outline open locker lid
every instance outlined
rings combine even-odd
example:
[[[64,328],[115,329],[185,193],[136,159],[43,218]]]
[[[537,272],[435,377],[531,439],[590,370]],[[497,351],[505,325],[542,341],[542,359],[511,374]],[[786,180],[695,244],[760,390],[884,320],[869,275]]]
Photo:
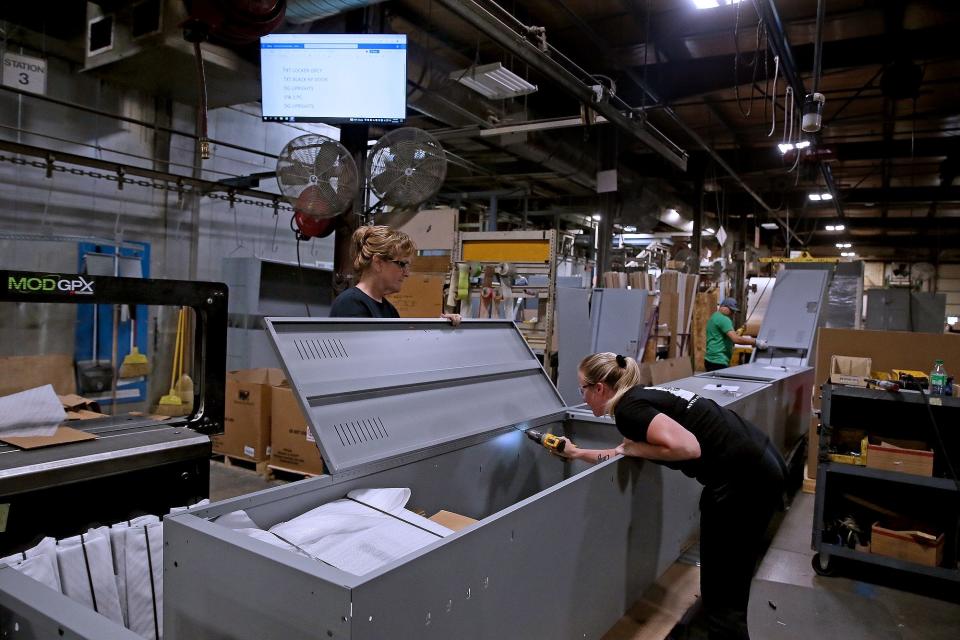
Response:
[[[780,365],[802,366],[809,363],[817,328],[821,325],[821,311],[825,305],[826,294],[831,275],[830,271],[823,269],[812,270],[786,269],[779,274],[757,338],[769,344],[767,350],[754,350],[752,362],[775,366]]]
[[[331,474],[340,473],[444,443],[517,424],[565,409],[562,399],[512,321],[465,321],[455,328],[447,321],[439,319],[265,318],[268,333]]]

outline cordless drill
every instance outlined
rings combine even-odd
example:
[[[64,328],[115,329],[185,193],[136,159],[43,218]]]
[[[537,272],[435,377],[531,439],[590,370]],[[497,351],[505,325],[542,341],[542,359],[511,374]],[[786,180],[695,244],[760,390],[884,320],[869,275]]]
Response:
[[[549,450],[558,453],[564,451],[567,441],[556,435],[549,433],[545,433],[530,429],[525,432],[528,438],[540,444]]]

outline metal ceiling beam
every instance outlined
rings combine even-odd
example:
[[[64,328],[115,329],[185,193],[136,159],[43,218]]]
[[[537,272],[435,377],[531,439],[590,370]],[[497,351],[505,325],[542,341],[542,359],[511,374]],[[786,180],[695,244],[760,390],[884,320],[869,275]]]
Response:
[[[875,35],[823,42],[823,71],[856,67],[878,67],[889,57],[892,46],[911,53],[915,60],[955,57],[956,25],[902,31],[902,39],[892,43],[889,34]],[[652,59],[646,70],[648,82],[656,89],[662,99],[671,103],[709,93],[731,89],[734,84],[748,85],[753,77],[753,69],[742,64],[734,76],[734,53],[688,59],[672,59],[668,62],[653,63]],[[800,68],[809,68],[813,65],[814,48],[812,44],[792,46],[793,58]],[[627,101],[639,100],[640,92],[629,86],[624,86],[617,92]],[[774,70],[772,56],[768,61],[768,72],[771,78]],[[764,71],[760,67],[758,75]]]
[[[667,139],[653,135],[643,124],[626,115],[606,101],[595,102],[595,95],[591,87],[563,66],[551,58],[526,39],[526,34],[520,34],[472,0],[438,0],[439,3],[496,42],[567,92],[623,130],[636,137],[668,161],[682,170],[686,170],[687,154]],[[527,33],[531,32],[530,27],[523,27]]]

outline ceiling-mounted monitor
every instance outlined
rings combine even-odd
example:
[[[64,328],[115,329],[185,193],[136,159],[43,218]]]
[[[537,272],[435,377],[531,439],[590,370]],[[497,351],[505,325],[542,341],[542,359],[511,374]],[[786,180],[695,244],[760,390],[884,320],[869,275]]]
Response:
[[[403,124],[406,111],[406,66],[407,36],[402,34],[272,34],[261,38],[262,120],[270,122],[321,122],[331,124],[360,123]]]

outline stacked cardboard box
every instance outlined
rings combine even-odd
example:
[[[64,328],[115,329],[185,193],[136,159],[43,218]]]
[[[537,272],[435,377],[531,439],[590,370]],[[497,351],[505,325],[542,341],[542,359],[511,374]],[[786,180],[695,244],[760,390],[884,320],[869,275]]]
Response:
[[[225,404],[225,429],[223,435],[213,436],[213,452],[254,462],[265,462],[270,456],[271,432],[271,387],[282,383],[285,379],[281,370],[273,368],[259,368],[228,372],[226,379]]]
[[[695,274],[690,275],[668,270],[662,273],[659,279],[660,299],[659,324],[666,325],[666,331],[669,338],[669,354],[671,358],[678,357],[690,352],[691,345],[690,336],[690,327],[696,293],[699,280],[699,276]]]
[[[324,469],[322,457],[299,404],[291,388],[285,383],[271,388],[272,401],[271,444],[270,466],[277,469],[293,471],[307,475],[318,475],[323,473]]]
[[[412,261],[412,272],[406,280],[401,291],[391,296],[390,300],[403,318],[436,318],[443,312],[443,294],[444,284],[451,267],[451,256],[455,240],[458,211],[447,208],[421,211],[393,226],[409,235],[416,245],[419,253]]]

